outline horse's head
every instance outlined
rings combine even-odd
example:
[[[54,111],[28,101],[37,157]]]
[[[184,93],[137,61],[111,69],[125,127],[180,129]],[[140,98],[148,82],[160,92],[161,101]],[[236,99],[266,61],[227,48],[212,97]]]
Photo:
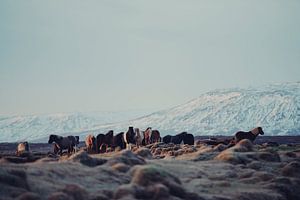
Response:
[[[24,143],[25,147],[25,150],[28,151],[29,151],[29,144],[26,140]]]
[[[79,136],[75,136],[76,144],[79,144]]]
[[[264,135],[264,133],[261,127],[258,127],[254,128],[252,131],[251,129],[252,134],[256,135],[257,137],[259,134]]]
[[[18,144],[17,148],[17,152],[29,151],[29,146],[28,142],[22,142]]]
[[[134,129],[131,125],[128,130],[128,132],[133,133],[134,133]]]
[[[109,130],[107,134],[106,132],[106,136],[114,137],[113,136],[113,130],[110,130],[110,132]]]
[[[113,134],[113,130],[110,130],[107,134],[106,132],[105,138],[105,142],[106,144],[110,144],[113,143],[113,138],[114,138]]]
[[[262,127],[258,127],[259,134],[264,135],[264,133],[262,129]]]
[[[56,140],[57,136],[58,135],[50,135],[49,137],[48,144],[50,144],[54,142]]]
[[[140,134],[140,132],[139,128],[134,128],[135,135],[136,134]]]

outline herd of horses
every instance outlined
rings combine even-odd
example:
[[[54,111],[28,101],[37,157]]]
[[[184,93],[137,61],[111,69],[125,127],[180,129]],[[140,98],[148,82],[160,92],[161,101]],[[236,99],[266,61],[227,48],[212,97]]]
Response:
[[[116,149],[122,150],[123,149],[129,149],[131,150],[133,146],[136,146],[137,148],[158,142],[178,144],[182,144],[195,145],[195,140],[193,134],[185,132],[180,133],[176,135],[167,135],[161,138],[159,130],[153,130],[150,126],[144,131],[140,131],[140,128],[135,128],[131,126],[126,132],[121,132],[115,135],[112,129],[105,134],[100,133],[96,137],[92,134],[86,135],[85,141],[86,149],[88,153],[104,153],[112,151]],[[75,152],[79,143],[79,136],[74,136],[70,135],[65,137],[57,135],[50,135],[48,142],[50,144],[54,143],[54,149],[53,147],[54,154],[63,155],[63,150],[67,150],[69,154]],[[228,147],[233,146],[241,140],[244,139],[248,139],[253,142],[259,134],[263,135],[264,133],[261,127],[257,127],[247,132],[242,131],[236,132],[233,138],[225,141],[218,142],[211,140],[205,142],[210,145],[215,145],[219,143],[224,143],[228,145]],[[29,146],[28,142],[23,142],[18,145],[16,154],[20,156],[20,152],[29,151]]]
[[[129,127],[126,132],[121,132],[115,135],[112,129],[105,134],[100,133],[96,137],[92,134],[86,135],[85,141],[86,149],[88,153],[104,153],[118,149],[132,149],[133,146],[139,147],[163,141],[165,143],[169,143],[180,144],[182,143],[192,145],[194,144],[194,136],[186,132],[183,132],[174,136],[168,135],[162,138],[158,130],[153,130],[150,126],[144,131],[140,131],[140,128]],[[67,149],[69,154],[77,150],[76,146],[79,144],[79,136],[70,136],[64,137],[56,135],[50,135],[48,143],[50,144],[54,142],[54,153],[62,155],[62,150]]]
[[[129,127],[127,131],[128,132],[121,132],[115,135],[114,134],[113,130],[108,131],[108,133],[104,134],[100,133],[95,138],[95,136],[91,134],[86,137],[85,142],[87,148],[87,152],[90,153],[102,153],[110,151],[113,149],[117,148],[122,149],[131,149],[134,144],[138,147],[161,141],[160,133],[158,130],[154,130],[153,131],[151,127],[148,127],[145,131],[141,131],[137,128],[131,127]]]
[[[184,143],[182,144],[194,145],[195,141],[193,134],[183,132],[173,136],[171,135],[167,135],[161,138],[159,130],[153,130],[150,126],[144,131],[140,131],[140,128],[129,127],[127,132],[121,132],[115,135],[112,129],[105,134],[100,133],[95,137],[94,135],[90,134],[86,136],[85,141],[86,148],[88,153],[104,153],[115,150],[117,148],[121,150],[124,149],[132,149],[133,144],[134,145],[139,148],[139,147],[144,146],[158,142],[178,144]],[[70,136],[64,137],[56,135],[50,135],[48,143],[54,143],[54,154],[60,153],[61,155],[63,149],[67,149],[69,153],[73,153],[79,143],[79,136]],[[233,145],[243,139],[248,139],[253,142],[259,134],[263,135],[264,133],[261,127],[257,127],[250,131],[246,132],[240,131],[236,133],[234,138],[233,138],[226,143],[229,145]]]

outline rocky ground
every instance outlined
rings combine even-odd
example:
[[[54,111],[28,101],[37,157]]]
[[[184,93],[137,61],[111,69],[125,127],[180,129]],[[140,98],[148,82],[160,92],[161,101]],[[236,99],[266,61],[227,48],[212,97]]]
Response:
[[[185,199],[225,200],[236,199],[246,200],[250,199],[267,200],[295,200],[300,199],[300,144],[282,144],[272,143],[252,144],[249,140],[244,140],[229,149],[226,145],[208,145],[200,141],[193,145],[179,145],[158,143],[144,147],[102,154],[87,154],[82,147],[80,151],[70,156],[65,155],[60,157],[51,154],[51,145],[35,144],[31,145],[32,152],[21,157],[16,157],[11,149],[13,144],[0,144],[0,199],[6,200],[15,199],[47,199],[51,200],[58,199],[74,200],[85,199],[89,200],[116,199]]]

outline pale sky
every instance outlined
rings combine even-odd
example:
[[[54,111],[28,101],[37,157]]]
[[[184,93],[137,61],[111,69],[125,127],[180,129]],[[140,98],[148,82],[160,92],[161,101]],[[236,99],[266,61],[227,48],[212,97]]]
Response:
[[[28,114],[85,111],[117,111],[145,109],[155,111],[181,104],[213,89],[254,86],[276,82],[289,82],[300,81],[300,0],[248,0],[221,0],[217,1],[209,0],[153,0],[149,1],[139,0],[122,0],[68,1],[52,0],[44,1],[0,0],[0,114],[6,115],[15,114]]]

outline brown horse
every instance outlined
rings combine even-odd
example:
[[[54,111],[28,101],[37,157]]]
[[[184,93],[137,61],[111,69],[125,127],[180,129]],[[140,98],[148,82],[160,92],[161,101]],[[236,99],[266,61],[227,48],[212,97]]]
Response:
[[[150,138],[150,142],[152,143],[161,142],[160,132],[157,130],[152,130]]]
[[[96,138],[91,134],[90,134],[86,136],[85,143],[87,148],[87,152],[90,153],[94,153],[98,152],[96,150],[97,143],[96,145]]]
[[[254,142],[254,141],[259,134],[264,135],[264,133],[261,127],[257,127],[255,128],[250,131],[246,132],[240,131],[235,134],[235,143],[237,143],[241,140],[244,139],[248,139],[253,142]]]

